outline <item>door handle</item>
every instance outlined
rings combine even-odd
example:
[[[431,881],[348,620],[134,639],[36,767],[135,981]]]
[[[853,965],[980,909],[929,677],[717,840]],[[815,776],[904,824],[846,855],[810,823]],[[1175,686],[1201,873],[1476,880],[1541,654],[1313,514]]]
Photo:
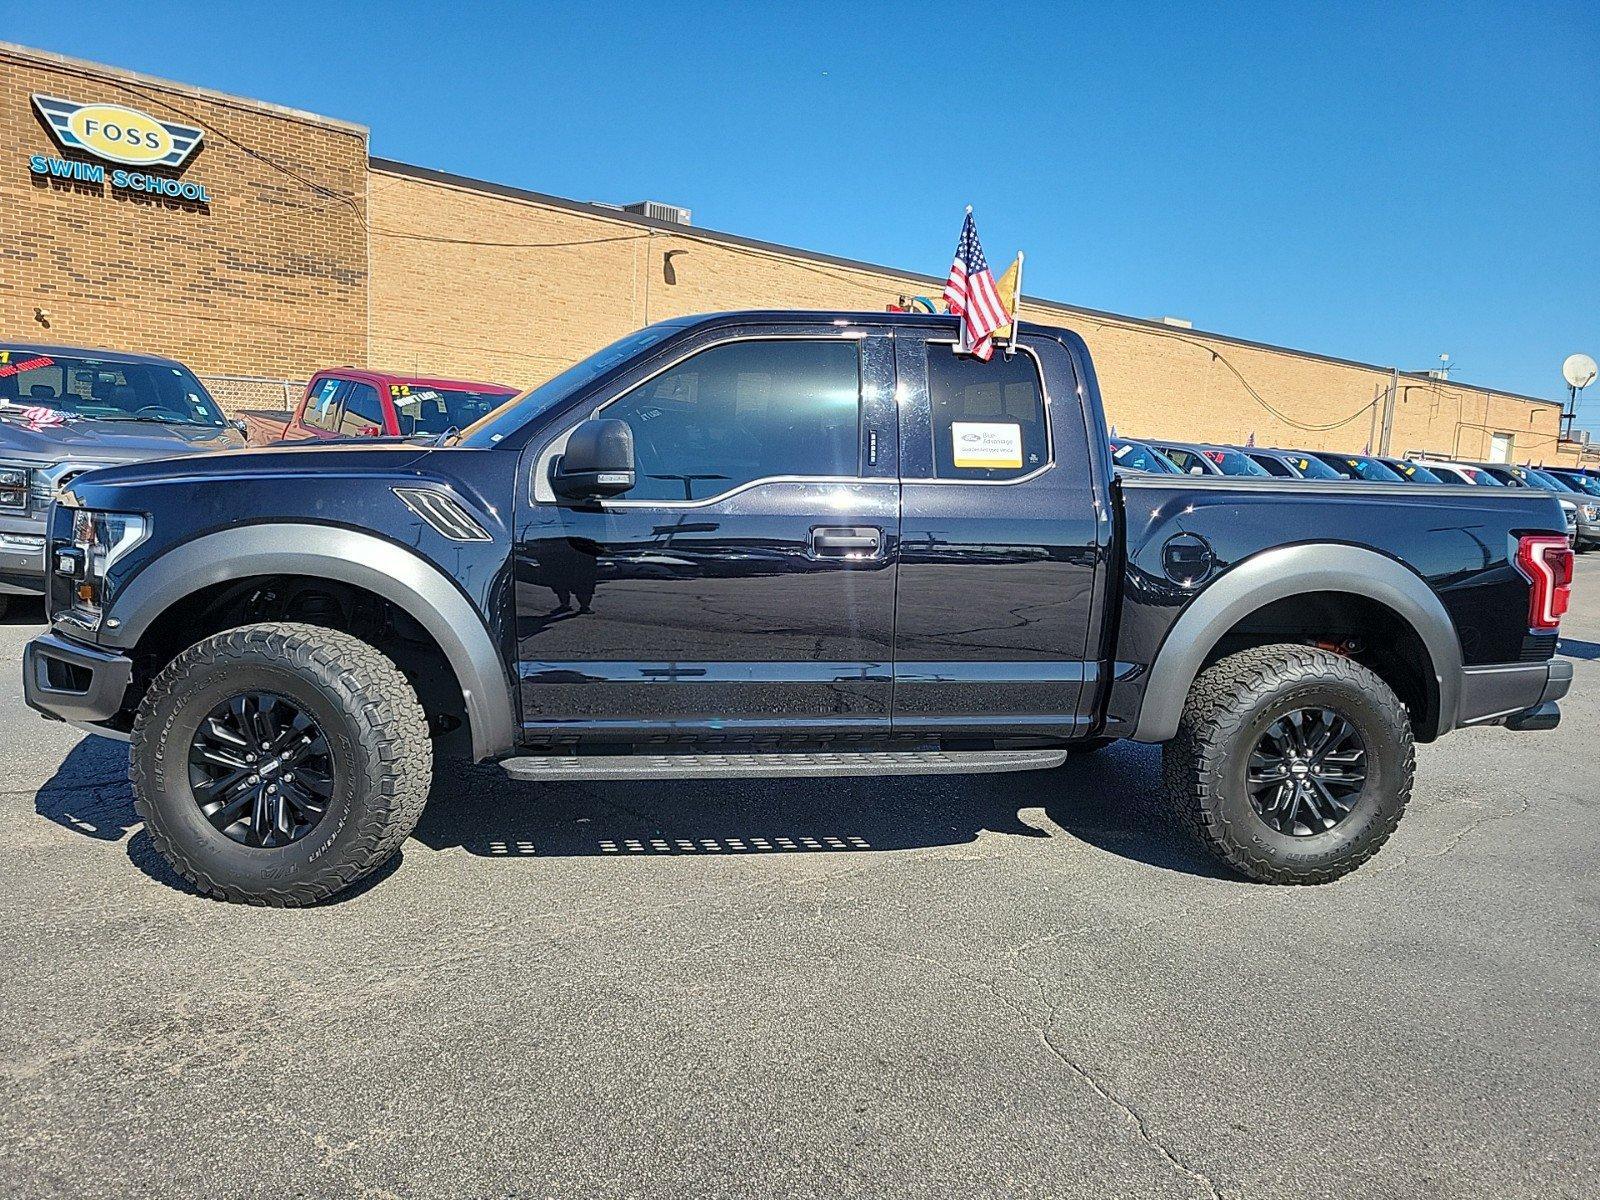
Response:
[[[814,556],[822,557],[855,558],[875,557],[881,552],[883,545],[883,534],[881,529],[870,527],[813,527],[811,531],[811,548]]]

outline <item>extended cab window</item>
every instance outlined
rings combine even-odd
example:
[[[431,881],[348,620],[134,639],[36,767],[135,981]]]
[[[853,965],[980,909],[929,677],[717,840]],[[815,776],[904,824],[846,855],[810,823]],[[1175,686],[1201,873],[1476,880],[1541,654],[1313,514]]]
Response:
[[[1048,430],[1043,391],[1035,362],[1029,354],[997,355],[988,362],[954,353],[942,344],[928,346],[928,388],[932,410],[935,474],[939,479],[1004,480],[1028,474],[1048,462]]]
[[[858,345],[853,341],[751,340],[711,347],[666,370],[604,408],[601,416],[627,421],[634,435],[637,485],[627,494],[627,500],[696,500],[711,497],[757,479],[776,476],[856,477],[859,472],[860,373]]]
[[[328,378],[316,382],[308,396],[302,416],[302,424],[308,427],[332,432],[336,432],[341,394],[347,385],[346,381],[336,378]]]
[[[386,426],[379,394],[375,387],[367,383],[351,382],[344,399],[343,413],[338,430],[343,436],[372,436],[386,432]]]

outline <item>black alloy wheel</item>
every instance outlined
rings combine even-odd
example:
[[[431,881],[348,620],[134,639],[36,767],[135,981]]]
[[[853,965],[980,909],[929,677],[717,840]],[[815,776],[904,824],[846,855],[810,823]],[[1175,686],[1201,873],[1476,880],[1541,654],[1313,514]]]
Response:
[[[276,848],[294,843],[315,828],[325,815],[334,791],[334,768],[327,739],[315,721],[293,701],[273,692],[249,691],[218,703],[200,723],[189,747],[189,781],[197,804],[211,825],[233,841],[252,848]]]
[[[1294,709],[1278,717],[1262,734],[1249,757],[1247,783],[1251,804],[1260,819],[1279,834],[1309,838],[1335,828],[1351,814],[1366,783],[1366,747],[1356,726],[1346,716],[1325,707]]]

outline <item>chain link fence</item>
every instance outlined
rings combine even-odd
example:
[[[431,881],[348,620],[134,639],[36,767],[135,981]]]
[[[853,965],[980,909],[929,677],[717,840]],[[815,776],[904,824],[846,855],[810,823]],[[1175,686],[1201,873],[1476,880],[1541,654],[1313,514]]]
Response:
[[[228,416],[237,417],[246,409],[284,410],[294,408],[307,385],[302,381],[246,376],[222,375],[199,375],[200,379]]]

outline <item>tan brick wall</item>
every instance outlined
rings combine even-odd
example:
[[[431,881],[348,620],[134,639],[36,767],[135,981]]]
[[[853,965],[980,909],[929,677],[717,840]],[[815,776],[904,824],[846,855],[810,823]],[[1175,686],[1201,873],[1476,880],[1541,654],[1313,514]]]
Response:
[[[368,165],[365,129],[0,44],[0,142],[13,157],[0,161],[0,335],[10,339],[102,345],[172,354],[204,374],[299,378],[339,362],[531,385],[650,320],[741,306],[878,310],[901,295],[936,292],[927,279],[728,242],[691,231],[652,229],[632,220]],[[1025,317],[1078,330],[1092,347],[1110,417],[1124,433],[1234,441],[1253,433],[1261,444],[1354,449],[1376,444],[1389,372],[1062,306],[1028,302]],[[116,102],[205,128],[204,146],[178,174],[208,187],[214,200],[208,209],[38,179],[27,170],[31,153],[65,157],[28,102],[35,90],[76,100]],[[1406,377],[1400,379],[1390,448],[1487,458],[1491,433],[1513,433],[1515,458],[1555,461],[1558,408],[1451,383]]]
[[[374,168],[368,193],[372,227],[372,362],[393,369],[484,377],[532,385],[646,322],[682,314],[745,307],[881,309],[902,294],[928,294],[936,287],[925,279],[849,267],[683,233],[647,229],[633,222]],[[1378,443],[1389,372],[1051,305],[1026,302],[1024,317],[1077,330],[1091,347],[1110,418],[1127,434],[1240,442],[1253,431],[1259,444],[1355,450]],[[1393,453],[1416,449],[1464,457],[1488,457],[1491,432],[1513,433],[1515,457],[1554,461],[1559,409],[1442,381],[1400,377],[1390,443]]]
[[[367,147],[364,129],[291,115],[287,112],[0,45],[0,336],[13,340],[104,346],[173,355],[200,372],[304,377],[319,366],[365,359],[367,311],[365,208]],[[205,185],[213,200],[208,208],[112,190],[108,163],[103,185],[69,184],[34,176],[27,163],[34,153],[98,163],[86,154],[63,151],[35,111],[29,97],[36,91],[76,101],[116,103],[205,129],[201,147],[179,170],[148,169]]]

